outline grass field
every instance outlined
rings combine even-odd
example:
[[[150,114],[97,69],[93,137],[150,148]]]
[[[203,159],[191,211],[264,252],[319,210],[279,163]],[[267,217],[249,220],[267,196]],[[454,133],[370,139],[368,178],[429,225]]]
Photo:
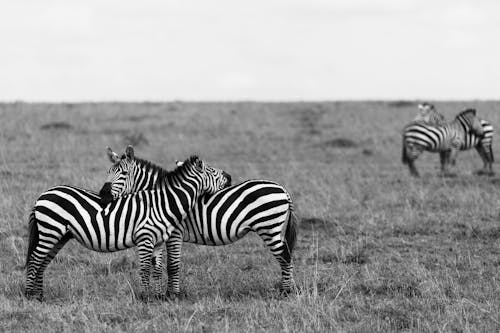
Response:
[[[401,129],[416,113],[415,103],[397,102],[249,103],[41,104],[0,104],[0,331],[163,332],[185,331],[206,332],[339,331],[354,332],[421,331],[498,331],[500,327],[500,202],[500,177],[478,177],[471,173],[483,166],[475,151],[459,153],[456,178],[443,178],[438,175],[438,155],[427,153],[419,158],[417,166],[423,177],[414,180],[401,162]],[[127,144],[134,144],[136,155],[172,169],[175,159],[183,159],[194,153],[231,173],[234,182],[252,178],[270,179],[285,185],[292,195],[301,221],[295,255],[295,280],[300,293],[283,298],[276,290],[280,275],[279,266],[258,237],[250,234],[241,241],[227,247],[206,247],[184,244],[181,289],[185,296],[178,301],[142,303],[135,300],[133,291],[138,288],[138,269],[134,250],[104,255],[87,250],[74,241],[68,243],[45,273],[45,302],[27,301],[23,296],[28,213],[39,194],[53,185],[68,184],[98,190],[102,186],[109,164],[105,152],[106,145],[122,152]],[[435,104],[449,119],[464,107],[477,107],[479,115],[500,128],[500,102],[457,102]],[[500,157],[499,144],[495,144],[495,155]]]

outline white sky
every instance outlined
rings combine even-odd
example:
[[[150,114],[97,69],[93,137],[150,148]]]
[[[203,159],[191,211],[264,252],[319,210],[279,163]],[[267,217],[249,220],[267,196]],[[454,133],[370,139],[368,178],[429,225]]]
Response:
[[[0,0],[0,100],[55,101],[126,100],[303,100],[332,99],[397,99],[406,98],[441,99],[500,98],[500,1],[494,0],[241,0],[134,0],[44,0]]]

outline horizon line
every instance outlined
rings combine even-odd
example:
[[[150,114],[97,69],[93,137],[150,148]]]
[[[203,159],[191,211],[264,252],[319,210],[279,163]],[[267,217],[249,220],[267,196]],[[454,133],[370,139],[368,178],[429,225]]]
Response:
[[[158,104],[181,103],[225,103],[229,104],[234,103],[318,103],[346,102],[344,103],[355,102],[364,102],[413,103],[424,101],[439,102],[495,102],[500,101],[500,98],[466,98],[462,99],[454,98],[440,98],[436,99],[432,98],[389,98],[385,99],[381,98],[344,98],[340,99],[236,99],[232,100],[216,99],[168,99],[162,100],[158,99],[130,100],[106,100],[51,100],[0,100],[0,104]]]

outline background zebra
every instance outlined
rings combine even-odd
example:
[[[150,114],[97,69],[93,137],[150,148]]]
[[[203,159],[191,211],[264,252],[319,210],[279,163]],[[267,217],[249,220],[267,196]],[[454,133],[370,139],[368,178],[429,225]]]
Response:
[[[290,292],[293,281],[292,253],[296,240],[296,226],[297,220],[290,195],[282,185],[266,180],[249,180],[212,194],[207,194],[198,198],[197,203],[167,241],[167,264],[169,289],[179,290],[179,270],[182,241],[202,245],[227,245],[240,239],[250,231],[256,232],[262,239],[280,264],[282,274],[280,288],[284,292]],[[108,148],[108,155],[115,164],[110,170],[110,176],[111,184],[105,184],[101,193],[102,198],[115,197],[139,190],[150,189],[155,186],[156,180],[163,171],[149,162],[135,157],[133,149],[130,145],[121,159]]]
[[[492,147],[494,131],[493,125],[489,121],[479,118],[483,131],[483,135],[481,136],[477,135],[472,132],[466,132],[465,137],[459,150],[467,150],[475,148],[483,162],[483,169],[478,171],[477,174],[493,175],[494,173],[492,167],[494,160],[493,149]],[[433,104],[427,103],[418,104],[419,113],[413,121],[422,122],[431,125],[443,125],[446,121],[444,116],[437,111]],[[450,161],[452,165],[455,165],[456,157]]]
[[[415,166],[414,162],[424,150],[432,152],[440,152],[441,171],[447,175],[450,161],[454,159],[457,151],[465,144],[464,139],[471,133],[478,136],[483,136],[483,129],[479,120],[476,116],[476,110],[472,109],[468,109],[458,114],[453,121],[440,125],[430,125],[422,123],[411,123],[404,128],[403,135],[402,160],[403,164],[408,164],[410,172],[413,176],[419,176],[418,172]]]
[[[176,225],[181,221],[196,202],[197,197],[205,193],[212,193],[228,185],[228,175],[221,170],[212,168],[196,157],[190,157],[184,165],[169,173],[162,173],[157,180],[160,185],[153,191],[144,191],[122,197],[104,208],[100,206],[100,197],[90,191],[68,186],[57,186],[43,193],[37,200],[30,216],[29,227],[29,242],[26,260],[27,276],[25,293],[28,298],[34,297],[41,300],[43,296],[43,274],[46,267],[68,240],[73,238],[89,249],[102,252],[113,252],[137,246],[140,263],[141,289],[141,297],[149,290],[151,266],[154,266],[153,278],[158,279],[161,275],[161,256],[160,245],[168,240]],[[162,281],[156,281],[158,286]]]
[[[435,108],[432,104],[424,102],[425,103],[418,104],[418,108],[419,112],[412,122],[421,123],[432,125],[438,125],[440,126],[445,124],[446,120],[444,116],[438,112],[437,112]]]

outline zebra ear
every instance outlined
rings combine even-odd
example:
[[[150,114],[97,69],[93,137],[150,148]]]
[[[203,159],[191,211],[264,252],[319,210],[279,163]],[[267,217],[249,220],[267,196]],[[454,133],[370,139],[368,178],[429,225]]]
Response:
[[[175,160],[175,163],[177,167],[181,167],[184,163],[183,161]]]
[[[130,160],[134,159],[134,148],[130,145],[126,147],[125,154],[127,159]]]
[[[108,157],[111,163],[115,164],[119,162],[120,160],[119,156],[114,152],[112,150],[110,147],[107,147],[106,150]]]

